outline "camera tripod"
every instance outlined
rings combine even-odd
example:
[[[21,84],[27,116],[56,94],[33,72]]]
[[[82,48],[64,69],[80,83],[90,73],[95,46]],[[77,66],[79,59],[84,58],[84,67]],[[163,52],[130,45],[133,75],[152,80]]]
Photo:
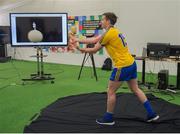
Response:
[[[81,76],[82,70],[86,61],[87,61],[89,57],[91,58],[93,70],[94,77],[96,78],[96,81],[98,81],[96,70],[94,59],[94,58],[93,54],[89,53],[85,53],[84,56],[83,60],[79,74],[78,79],[79,80]],[[94,44],[89,44],[88,43],[87,48],[93,48],[94,46]]]

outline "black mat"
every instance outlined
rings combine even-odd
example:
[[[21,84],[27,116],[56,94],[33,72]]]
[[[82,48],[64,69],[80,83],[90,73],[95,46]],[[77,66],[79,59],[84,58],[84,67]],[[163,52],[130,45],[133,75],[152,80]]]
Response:
[[[97,132],[104,132],[102,133],[109,132],[167,132],[165,133],[172,132],[180,132],[180,106],[167,102],[154,96],[150,94],[147,95],[153,107],[157,112],[160,116],[160,119],[155,123],[147,123],[144,121],[146,117],[146,112],[142,104],[138,100],[136,96],[132,94],[117,94],[117,104],[115,110],[115,120],[116,124],[113,126],[103,126],[96,124],[95,119],[102,116],[104,114],[106,107],[106,93],[91,93],[87,94],[67,97],[59,99],[44,109],[42,111],[37,119],[31,122],[32,123],[24,128],[24,132],[34,133],[35,132],[92,132],[90,133]]]

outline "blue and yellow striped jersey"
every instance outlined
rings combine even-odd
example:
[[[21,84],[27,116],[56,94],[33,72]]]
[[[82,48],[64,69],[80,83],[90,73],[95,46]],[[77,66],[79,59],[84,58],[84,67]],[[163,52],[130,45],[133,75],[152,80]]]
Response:
[[[104,46],[105,46],[106,50],[108,53],[110,57],[111,57],[115,67],[118,68],[120,68],[132,65],[134,63],[134,59],[131,55],[128,48],[127,43],[124,36],[123,35],[117,28],[111,27],[103,36],[101,40],[100,39],[100,44]]]

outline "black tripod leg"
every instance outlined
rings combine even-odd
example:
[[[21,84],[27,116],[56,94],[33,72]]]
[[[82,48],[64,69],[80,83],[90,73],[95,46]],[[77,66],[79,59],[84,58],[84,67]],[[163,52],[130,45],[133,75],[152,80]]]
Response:
[[[94,74],[95,78],[96,76],[96,81],[98,81],[96,70],[95,65],[94,58],[93,54],[90,54],[92,62]]]
[[[42,78],[44,74],[43,61],[43,55],[42,48],[40,48],[40,52],[41,64],[41,76]]]
[[[144,86],[145,82],[145,72],[146,62],[144,58],[143,60],[142,63],[143,61],[142,66],[142,83]]]
[[[37,74],[39,77],[40,73],[40,66],[39,63],[40,65],[39,60],[40,53],[39,52],[39,48],[37,48]]]
[[[82,71],[83,67],[84,66],[87,53],[85,53],[81,67],[78,78],[79,81]]]
[[[178,61],[177,66],[177,73],[176,86],[177,89],[180,89],[180,63]]]

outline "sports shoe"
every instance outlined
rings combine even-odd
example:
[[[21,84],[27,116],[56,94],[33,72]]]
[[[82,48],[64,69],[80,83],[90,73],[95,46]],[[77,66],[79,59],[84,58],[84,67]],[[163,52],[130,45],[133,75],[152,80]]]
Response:
[[[112,120],[108,120],[110,121],[103,119],[105,118],[100,118],[102,119],[96,119],[96,123],[102,125],[114,125],[115,123],[116,122]]]
[[[159,115],[155,114],[151,115],[153,116],[148,116],[147,118],[147,122],[151,122],[155,121],[159,119]]]

